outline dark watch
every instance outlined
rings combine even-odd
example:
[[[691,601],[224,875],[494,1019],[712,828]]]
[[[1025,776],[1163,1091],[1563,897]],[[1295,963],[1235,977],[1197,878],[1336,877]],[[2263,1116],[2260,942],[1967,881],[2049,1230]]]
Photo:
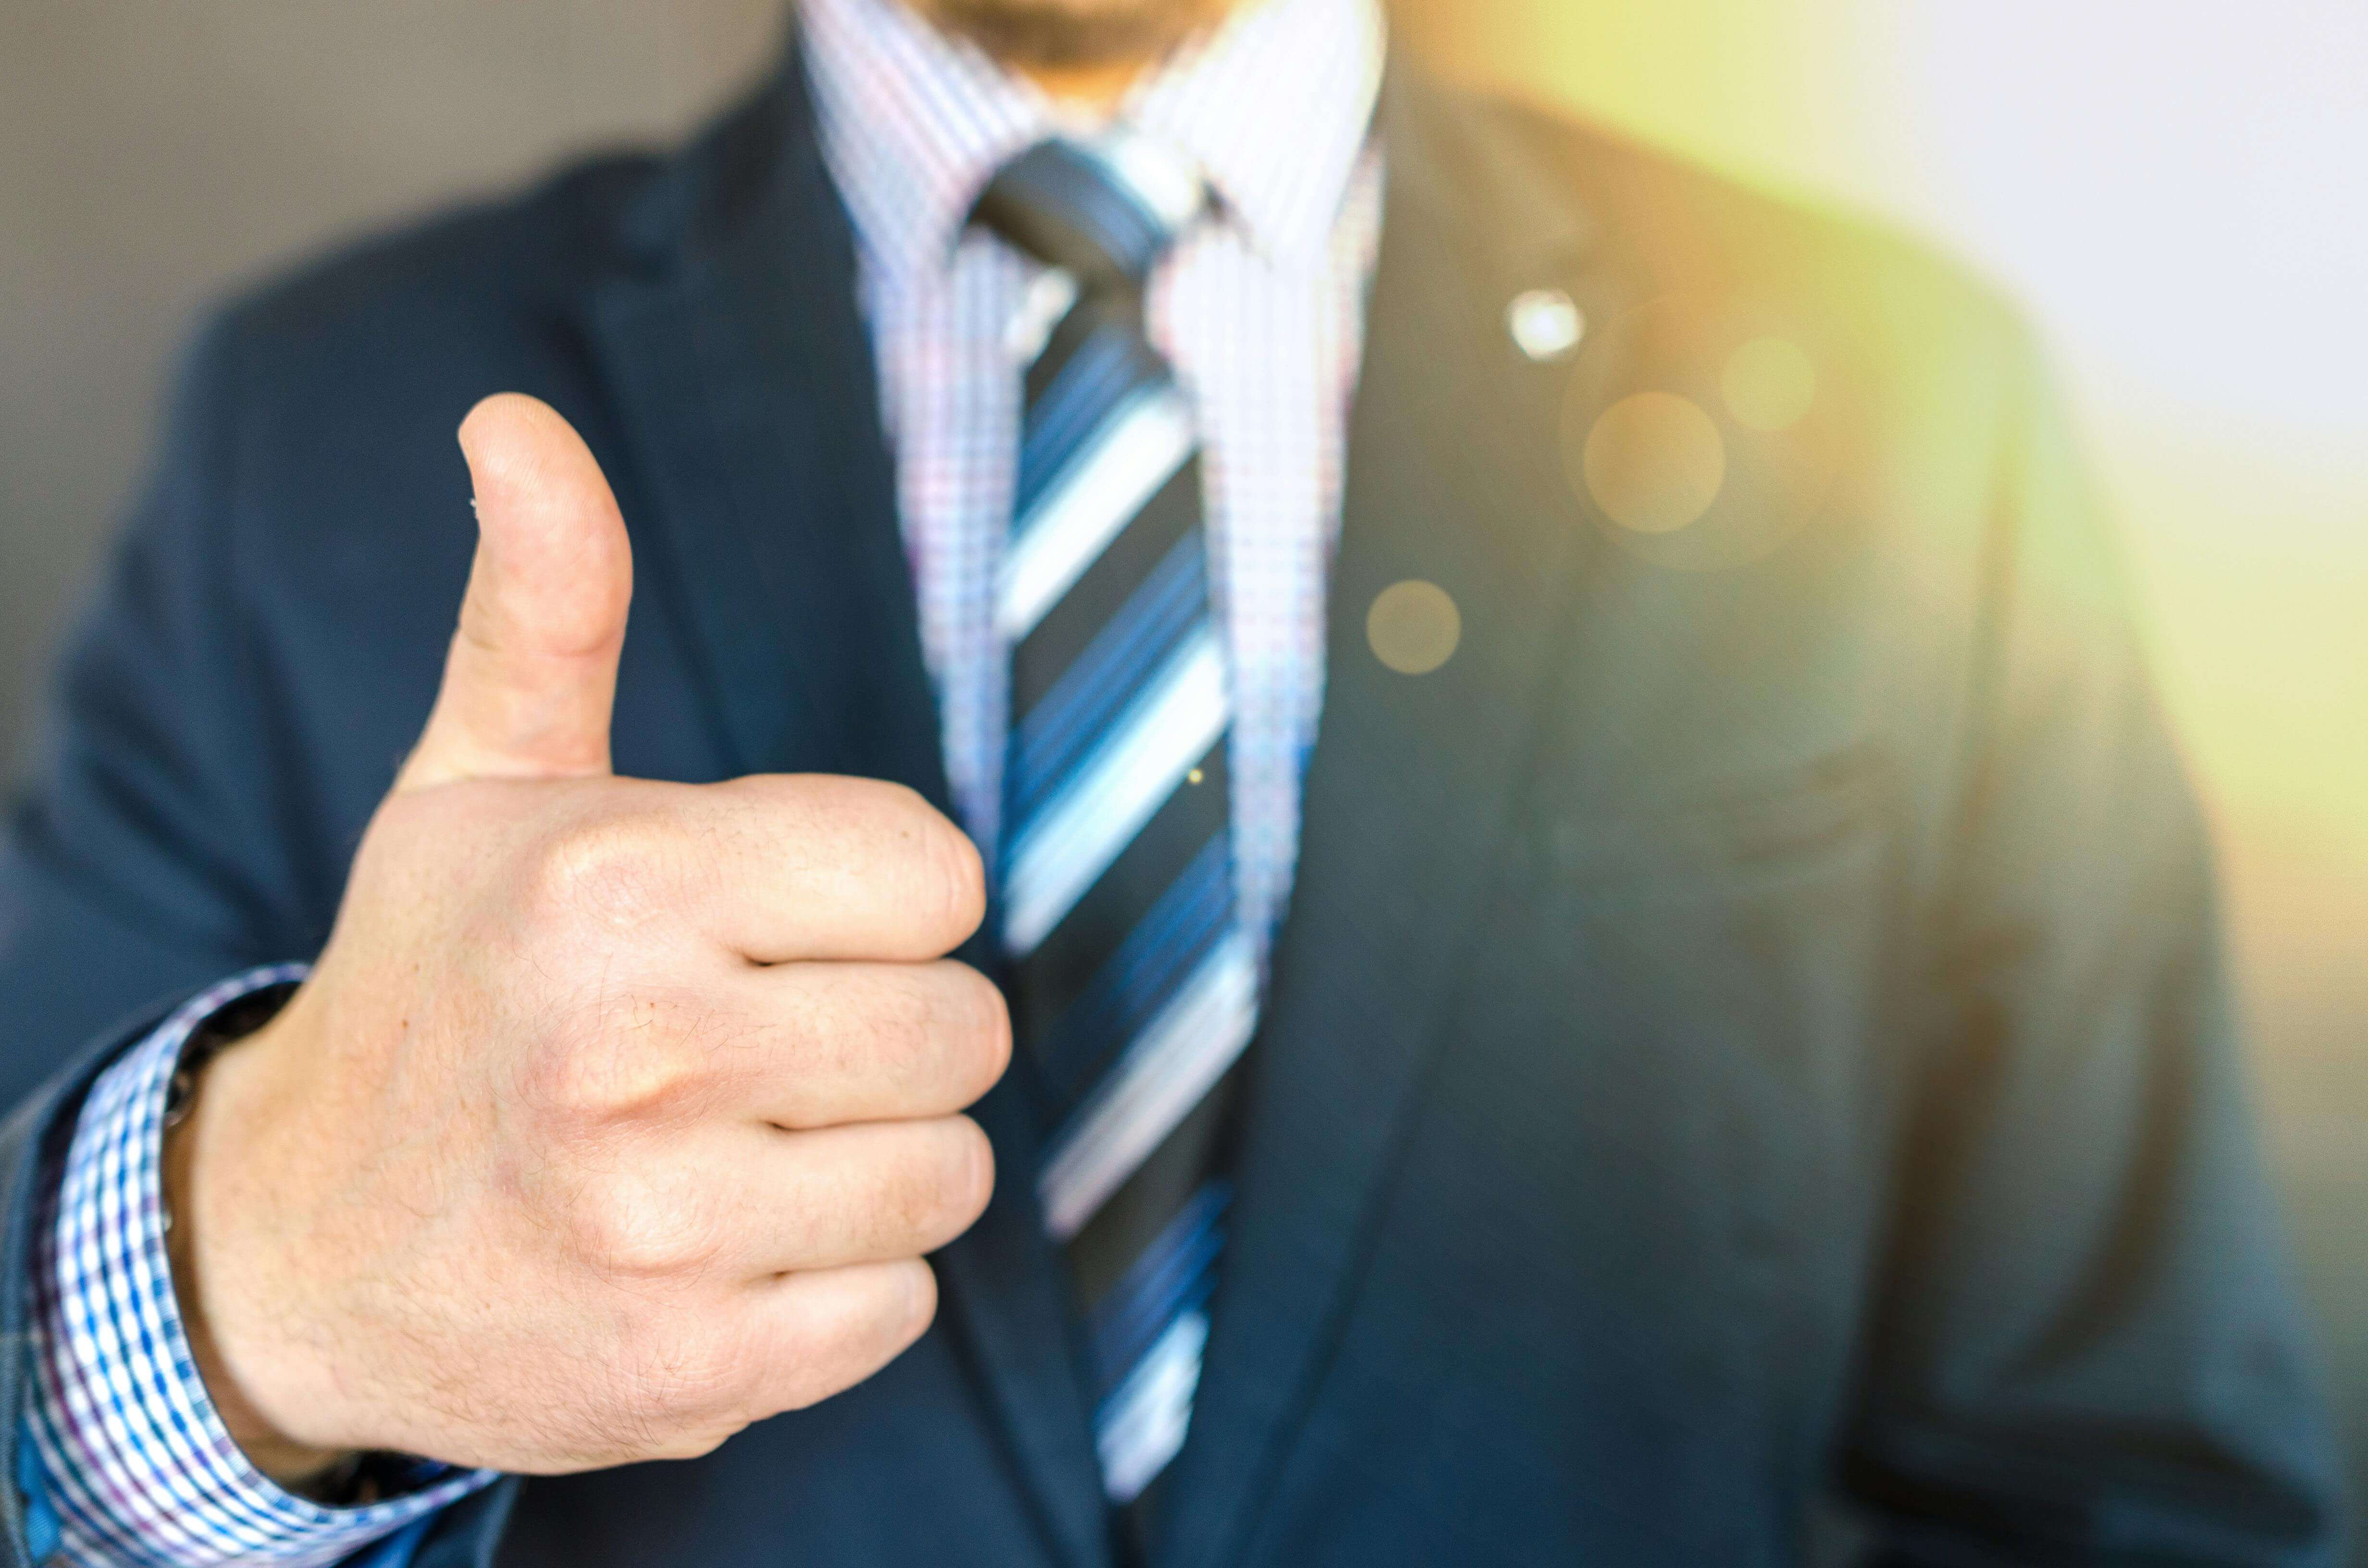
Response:
[[[375,1451],[350,1454],[312,1480],[288,1490],[312,1502],[329,1507],[362,1507],[415,1492],[451,1472],[450,1466],[395,1452]]]
[[[192,1107],[198,1081],[205,1067],[223,1050],[254,1034],[279,1014],[299,984],[290,980],[264,987],[225,1005],[193,1029],[182,1051],[167,1089],[163,1121],[167,1130],[185,1119]]]

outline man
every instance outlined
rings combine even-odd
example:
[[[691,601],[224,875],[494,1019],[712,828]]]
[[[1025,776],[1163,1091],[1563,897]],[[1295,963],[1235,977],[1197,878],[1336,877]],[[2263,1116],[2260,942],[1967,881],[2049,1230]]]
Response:
[[[1453,97],[1393,66],[1367,0],[810,0],[778,79],[679,157],[592,164],[528,198],[368,247],[227,312],[196,353],[154,490],[68,663],[52,746],[0,875],[0,969],[21,1107],[7,1134],[11,1562],[446,1564],[1746,1562],[1792,1561],[1829,1498],[1886,1563],[2329,1562],[2331,1461],[2235,1080],[2199,830],[2045,390],[1999,309],[1906,249],[1530,113]]]

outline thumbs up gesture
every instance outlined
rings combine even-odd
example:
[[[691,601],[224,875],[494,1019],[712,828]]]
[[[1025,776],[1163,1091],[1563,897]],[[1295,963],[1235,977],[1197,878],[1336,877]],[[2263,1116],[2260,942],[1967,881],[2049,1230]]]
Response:
[[[214,1060],[165,1153],[177,1289],[201,1371],[234,1437],[266,1472],[293,1481],[355,1449],[388,1449],[540,1474],[705,1452],[749,1423],[846,1389],[901,1353],[931,1321],[935,1283],[924,1258],[978,1218],[993,1181],[988,1142],[961,1111],[994,1085],[1009,1057],[1009,1027],[997,992],[973,970],[942,959],[982,918],[982,868],[966,836],[907,790],[865,779],[766,777],[699,787],[612,778],[608,727],[631,590],[630,546],[614,500],[589,450],[553,411],[507,395],[481,403],[461,427],[482,536],[441,688],[424,734],[361,843],[333,936],[310,979],[271,1025]]]

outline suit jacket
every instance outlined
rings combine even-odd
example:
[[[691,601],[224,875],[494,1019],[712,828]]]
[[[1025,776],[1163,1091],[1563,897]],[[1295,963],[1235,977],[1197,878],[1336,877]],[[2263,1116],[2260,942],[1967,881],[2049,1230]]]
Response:
[[[1886,1562],[2324,1562],[2330,1551],[2329,1449],[2237,1083],[2198,820],[2137,657],[2122,590],[2022,334],[1977,287],[1884,236],[1767,200],[1594,132],[1397,76],[1384,96],[1388,205],[1332,596],[1329,694],[1306,787],[1303,859],[1254,1057],[1235,1223],[1190,1440],[1172,1471],[1161,1565],[1793,1562],[1824,1499],[1840,1498]],[[697,781],[770,769],[868,773],[947,797],[851,255],[794,57],[774,83],[679,156],[596,161],[529,195],[363,246],[227,309],[195,348],[152,488],[63,665],[48,750],[0,869],[0,1091],[22,1102],[6,1137],[1,1328],[22,1331],[33,1175],[91,1074],[174,998],[235,968],[319,949],[357,837],[427,710],[473,544],[455,423],[485,392],[530,391],[578,425],[618,486],[640,566],[615,732],[620,771]],[[1007,1180],[980,1224],[942,1254],[939,1325],[868,1384],[753,1428],[705,1460],[505,1486],[447,1517],[422,1564],[993,1564],[1092,1568],[1113,1562],[1061,1274],[1025,1181]],[[1461,644],[1433,674],[1395,674],[1368,646],[1368,607],[1406,580],[1436,584],[1460,609]],[[1819,376],[1807,417],[1768,434],[1726,412],[1733,348],[1774,335],[1805,349]],[[1563,290],[1589,324],[1575,354],[1532,360],[1507,332],[1509,300]],[[1006,1172],[1030,1170],[1037,1137],[1024,1066],[978,1108]],[[1651,499],[1709,474],[1708,513],[1674,529]],[[0,1369],[0,1431],[13,1441],[24,1390],[17,1357]]]

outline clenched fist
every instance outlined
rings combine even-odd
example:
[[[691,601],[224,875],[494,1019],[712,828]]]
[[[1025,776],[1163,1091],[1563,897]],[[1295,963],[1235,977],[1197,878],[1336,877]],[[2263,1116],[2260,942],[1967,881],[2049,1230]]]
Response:
[[[928,1255],[977,1219],[993,1182],[988,1142],[961,1111],[996,1083],[1010,1051],[1002,999],[976,971],[942,959],[982,918],[982,868],[966,836],[913,793],[888,784],[836,778],[753,778],[701,788],[611,777],[609,717],[631,589],[630,547],[614,501],[588,449],[552,410],[508,395],[480,404],[462,427],[482,537],[439,695],[423,737],[362,841],[333,937],[309,981],[271,1025],[215,1060],[167,1155],[178,1283],[202,1371],[234,1435],[267,1471],[292,1480],[352,1449],[390,1449],[531,1473],[703,1453],[750,1422],[821,1399],[871,1375],[925,1330],[936,1306]]]

